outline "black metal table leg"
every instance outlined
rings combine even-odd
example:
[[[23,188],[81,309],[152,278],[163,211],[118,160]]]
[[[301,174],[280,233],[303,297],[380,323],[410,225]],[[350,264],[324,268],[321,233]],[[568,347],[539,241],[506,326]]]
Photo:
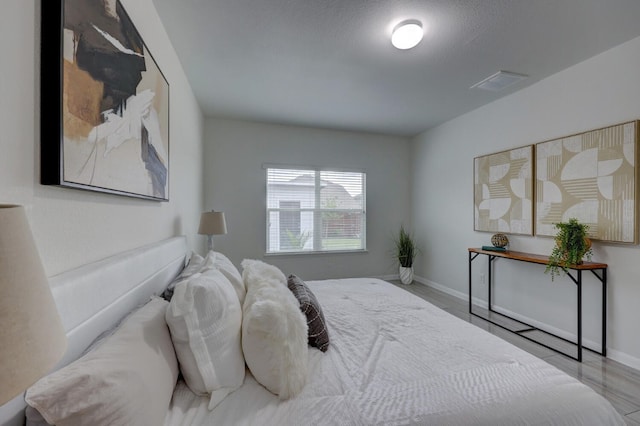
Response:
[[[577,361],[580,362],[582,361],[582,270],[578,270],[577,273],[577,329]]]
[[[488,271],[487,278],[488,300],[488,311],[491,312],[492,310],[492,261],[496,258],[492,256],[488,256]]]
[[[469,301],[469,305],[468,307],[470,315],[472,312],[472,262],[473,258],[472,256],[473,252],[469,252],[468,255],[468,281]]]
[[[476,253],[469,252],[468,265],[468,279],[469,301],[469,312],[471,315],[472,311],[472,261],[480,254]]]
[[[607,269],[602,268],[602,277],[601,281],[602,285],[602,345],[601,350],[602,356],[606,357],[606,352],[607,348],[606,344],[607,316]]]

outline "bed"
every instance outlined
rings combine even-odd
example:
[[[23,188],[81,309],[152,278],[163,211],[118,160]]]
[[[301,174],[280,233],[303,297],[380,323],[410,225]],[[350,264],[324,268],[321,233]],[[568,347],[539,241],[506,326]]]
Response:
[[[391,284],[374,278],[353,278],[305,282],[322,307],[331,342],[325,353],[313,347],[308,349],[306,382],[298,394],[283,401],[264,387],[247,368],[240,387],[224,396],[211,411],[209,396],[196,396],[182,378],[178,380],[164,416],[164,425],[203,425],[212,424],[257,425],[309,424],[382,425],[426,424],[433,425],[623,425],[624,421],[608,402],[589,388],[541,360]],[[69,336],[70,349],[56,370],[78,359],[95,337],[111,327],[152,294],[160,294],[184,266],[188,251],[184,237],[179,237],[145,247],[60,275],[52,280],[53,292]],[[23,422],[24,400],[18,400],[0,409],[0,423]],[[117,289],[104,284],[118,282]]]

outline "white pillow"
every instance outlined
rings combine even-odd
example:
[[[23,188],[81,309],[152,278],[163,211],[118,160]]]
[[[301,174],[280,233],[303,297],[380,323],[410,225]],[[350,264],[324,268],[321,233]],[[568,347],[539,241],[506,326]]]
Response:
[[[197,253],[192,251],[191,256],[187,265],[181,272],[177,278],[179,280],[187,278],[200,271],[200,270],[204,265],[204,258]]]
[[[166,319],[184,378],[186,383],[193,392],[199,395],[211,395],[208,409],[212,409],[229,394],[242,385],[245,374],[245,364],[241,346],[241,332],[242,314],[240,304],[231,284],[219,270],[211,269],[201,273],[197,273],[176,287],[174,294],[166,313]]]
[[[259,261],[245,259],[242,263],[247,293],[243,309],[242,346],[246,363],[256,380],[281,399],[288,399],[299,393],[306,383],[308,365],[307,322],[300,309],[298,301],[286,286],[286,279],[283,274],[281,281],[279,276],[281,272],[276,268]]]
[[[198,254],[192,251],[192,253],[188,263],[183,269],[177,277],[169,284],[165,290],[162,295],[165,300],[170,301],[173,295],[174,290],[176,285],[180,283],[194,274],[198,272],[203,268],[204,264],[204,258]]]
[[[244,302],[246,291],[243,279],[237,268],[233,264],[224,254],[218,252],[210,251],[207,255],[203,262],[202,271],[210,269],[217,269],[229,280],[237,294],[241,307]]]
[[[48,423],[59,425],[110,425],[117,424],[154,425],[163,424],[178,376],[178,367],[170,336],[164,318],[168,302],[155,298],[125,319],[118,329],[91,352],[63,368],[41,379],[27,390],[25,401],[39,411]]]

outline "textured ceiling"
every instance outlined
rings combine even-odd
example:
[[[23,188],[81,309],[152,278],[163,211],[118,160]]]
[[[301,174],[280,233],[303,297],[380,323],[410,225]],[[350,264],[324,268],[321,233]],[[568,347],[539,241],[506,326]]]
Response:
[[[153,0],[205,115],[269,122],[400,135],[413,135],[515,91],[640,35],[640,0],[312,0]],[[429,30],[422,41],[415,49],[400,51],[392,47],[389,39],[391,30],[399,21],[412,18],[421,20]],[[469,88],[499,70],[505,70],[530,75],[528,79],[497,93]]]

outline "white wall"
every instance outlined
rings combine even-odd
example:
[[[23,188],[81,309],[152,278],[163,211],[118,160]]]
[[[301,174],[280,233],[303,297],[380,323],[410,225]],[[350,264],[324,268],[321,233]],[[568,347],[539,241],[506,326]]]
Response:
[[[413,215],[417,235],[423,242],[424,249],[416,264],[417,274],[429,281],[465,297],[467,293],[467,248],[489,244],[491,233],[473,232],[473,157],[640,118],[640,37],[581,63],[514,94],[441,125],[416,137],[412,145]],[[608,346],[611,357],[640,369],[640,341],[637,330],[640,319],[640,248],[636,245],[614,245],[595,242],[593,260],[609,263]],[[568,333],[575,333],[575,286],[567,277],[551,283],[548,275],[543,274],[544,267],[516,262],[498,261],[495,268],[498,274],[497,303],[502,307],[522,314]],[[586,283],[588,301],[584,309],[585,335],[587,339],[599,342],[599,299],[593,278]],[[553,242],[552,238],[517,236],[510,236],[512,250],[543,254],[550,253]],[[486,268],[486,259],[478,259],[477,274]]]
[[[409,140],[405,138],[277,125],[220,119],[207,119],[205,126],[205,208],[225,211],[229,234],[214,237],[215,248],[227,254],[236,265],[244,258],[256,258],[277,265],[286,273],[297,273],[304,279],[313,279],[397,274],[391,254],[393,236],[403,221],[406,225],[410,222],[409,157]],[[266,172],[263,168],[264,163],[351,168],[367,172],[367,253],[349,254],[282,255],[265,257],[266,241]]]
[[[25,205],[35,239],[48,275],[52,275],[111,254],[180,234],[186,234],[191,242],[203,243],[195,237],[202,204],[202,147],[203,117],[169,40],[150,0],[122,0],[124,5],[170,84],[170,202],[164,203],[55,187],[47,187],[39,185],[40,143],[39,128],[40,0],[5,0],[0,16],[2,64],[0,70],[0,203],[15,203]],[[51,143],[57,143],[55,135],[51,135]],[[55,80],[48,84],[59,84]]]

